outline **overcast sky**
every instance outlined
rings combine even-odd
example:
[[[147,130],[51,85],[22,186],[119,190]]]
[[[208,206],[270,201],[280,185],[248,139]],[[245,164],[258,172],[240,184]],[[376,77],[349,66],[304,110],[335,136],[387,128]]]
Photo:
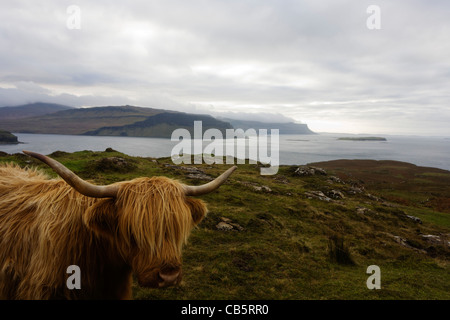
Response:
[[[327,0],[205,0],[77,1],[30,1],[2,1],[0,7],[0,106],[10,106],[39,101],[60,103],[72,106],[132,105],[255,119],[289,120],[305,123],[315,132],[334,132],[396,134],[450,135],[450,1],[446,0]],[[79,29],[70,29],[77,26],[77,11],[66,11],[71,4],[80,8]],[[376,5],[381,10],[378,21],[373,11],[367,12],[369,5]],[[379,21],[380,29],[369,29],[367,19],[372,23]]]

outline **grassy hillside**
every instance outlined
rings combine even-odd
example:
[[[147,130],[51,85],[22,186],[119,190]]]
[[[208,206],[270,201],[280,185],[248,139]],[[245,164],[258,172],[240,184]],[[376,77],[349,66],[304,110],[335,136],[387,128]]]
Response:
[[[109,127],[103,127],[93,131],[87,132],[86,135],[117,136],[142,136],[151,137],[170,138],[174,130],[181,128],[186,129],[194,136],[194,128],[193,130],[194,121],[202,121],[202,131],[212,128],[221,130],[224,134],[226,129],[232,129],[232,127],[229,123],[218,120],[208,115],[202,115],[182,113],[172,113],[165,112],[149,117],[142,121],[123,126]]]
[[[201,197],[207,202],[210,211],[207,217],[193,232],[183,254],[183,280],[180,286],[160,290],[146,289],[134,285],[134,299],[450,299],[450,211],[448,205],[450,198],[450,172],[431,168],[418,167],[400,162],[361,161],[316,163],[312,166],[282,166],[276,176],[260,176],[258,165],[239,165],[227,183],[214,193]],[[202,183],[224,171],[230,165],[204,165],[174,166],[169,158],[158,159],[133,157],[111,150],[103,152],[82,151],[73,153],[56,152],[51,155],[84,178],[102,184],[131,179],[141,176],[164,175],[193,185]],[[378,265],[381,270],[381,290],[369,290],[366,286],[368,265]],[[0,162],[14,161],[24,166],[38,166],[54,175],[45,165],[24,155],[3,155]],[[116,162],[111,161],[115,156],[124,159]]]

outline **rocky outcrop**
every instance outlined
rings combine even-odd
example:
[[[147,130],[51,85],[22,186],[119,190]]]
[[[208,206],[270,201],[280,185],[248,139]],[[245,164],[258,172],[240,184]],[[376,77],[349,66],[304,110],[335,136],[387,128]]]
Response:
[[[316,167],[308,166],[299,166],[294,172],[296,175],[300,176],[304,176],[323,175],[327,175],[327,173],[324,169]]]
[[[216,229],[222,231],[243,231],[244,229],[243,227],[236,223],[235,223],[230,219],[225,217],[221,217],[220,219],[221,221],[216,225]]]

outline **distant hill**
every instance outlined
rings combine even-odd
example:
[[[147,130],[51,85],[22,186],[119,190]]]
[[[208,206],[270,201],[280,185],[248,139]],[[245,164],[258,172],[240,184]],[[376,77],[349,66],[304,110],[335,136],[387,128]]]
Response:
[[[58,104],[44,103],[39,102],[37,103],[27,104],[18,106],[10,107],[12,106],[4,107],[0,107],[0,120],[11,119],[20,119],[32,117],[40,116],[55,112],[65,110],[72,109],[74,108]]]
[[[110,106],[86,108],[69,108],[55,112],[45,113],[45,106],[40,112],[35,110],[34,114],[42,114],[37,116],[9,118],[0,118],[0,128],[15,132],[28,133],[85,135],[120,136],[151,137],[166,137],[170,138],[173,131],[178,128],[185,128],[192,132],[193,130],[194,121],[199,120],[203,122],[203,130],[210,128],[216,128],[220,130],[224,130],[232,127],[229,123],[218,120],[208,115],[197,115],[161,109],[147,108],[131,106]],[[40,110],[40,105],[34,105],[35,108]]]
[[[225,129],[230,129],[234,128],[229,123],[218,120],[209,115],[202,115],[183,113],[180,112],[174,113],[163,112],[149,117],[147,119],[132,124],[121,126],[115,126],[103,127],[93,131],[86,132],[85,135],[118,136],[140,136],[170,138],[174,129],[183,128],[188,130],[193,137],[194,133],[193,130],[194,121],[202,121],[202,130],[204,131],[210,128],[220,129],[225,136]]]
[[[223,120],[229,122],[236,129],[240,128],[244,130],[244,131],[248,129],[252,128],[256,130],[263,129],[267,129],[269,134],[271,129],[279,129],[279,134],[316,134],[308,128],[307,124],[300,124],[291,122],[289,123],[268,123],[256,121],[238,120],[226,118],[223,118]]]
[[[166,112],[166,110],[128,106],[106,106],[104,107],[80,108],[72,108],[60,111],[32,117],[16,119],[6,119],[0,118],[0,127],[7,130],[15,132],[30,133],[57,134],[68,134],[79,135],[106,126],[121,126],[145,120],[148,117],[162,112]]]

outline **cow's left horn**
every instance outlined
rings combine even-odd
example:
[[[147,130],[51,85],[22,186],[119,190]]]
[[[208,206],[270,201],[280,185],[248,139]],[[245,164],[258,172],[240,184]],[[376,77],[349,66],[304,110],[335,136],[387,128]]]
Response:
[[[86,196],[96,198],[109,198],[116,197],[118,189],[118,187],[113,185],[105,186],[97,186],[85,181],[79,177],[74,173],[59,162],[44,155],[29,151],[24,150],[23,153],[33,157],[45,163],[49,166],[63,179],[71,186],[80,193]]]
[[[189,196],[197,196],[209,193],[215,190],[221,186],[233,172],[237,167],[238,166],[233,166],[223,173],[218,177],[212,181],[203,185],[197,186],[189,186],[185,185],[184,187],[185,191],[185,194]]]

